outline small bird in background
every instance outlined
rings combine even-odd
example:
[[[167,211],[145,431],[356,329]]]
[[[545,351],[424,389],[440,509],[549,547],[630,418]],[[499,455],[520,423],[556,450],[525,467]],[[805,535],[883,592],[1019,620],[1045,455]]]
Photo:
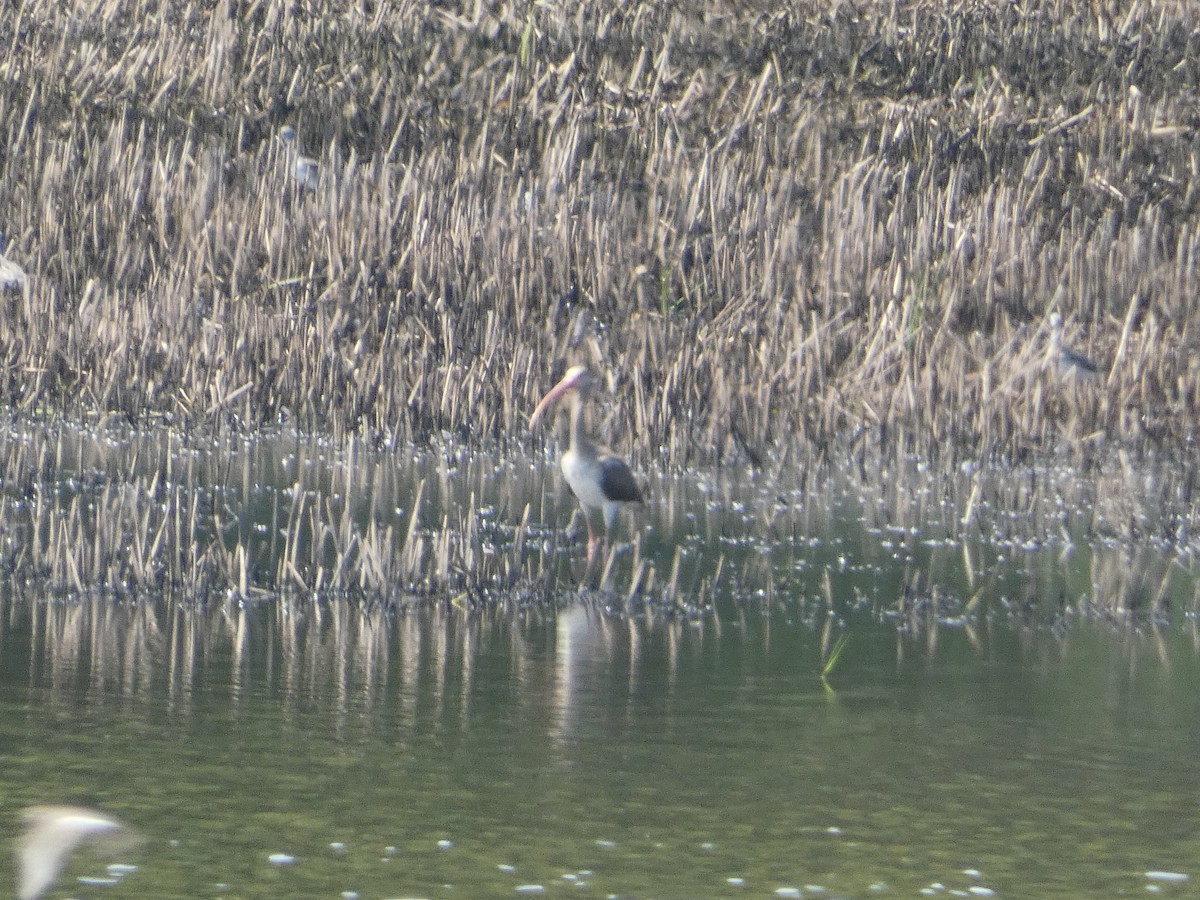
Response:
[[[282,128],[279,133],[279,138],[286,150],[291,177],[307,190],[316,191],[318,184],[320,167],[318,161],[311,157],[302,154],[299,149],[297,134],[292,126],[288,125]]]
[[[605,524],[605,542],[606,546],[615,526],[618,513],[623,505],[644,503],[641,492],[628,465],[606,448],[593,444],[585,432],[583,416],[584,404],[598,383],[584,366],[572,366],[562,380],[543,397],[530,418],[529,427],[533,430],[550,407],[564,397],[570,398],[570,446],[561,459],[561,468],[568,484],[581,506],[588,529],[588,564],[592,562],[598,541],[591,519],[591,510],[600,510]]]
[[[17,263],[7,258],[4,253],[5,241],[4,235],[0,233],[0,290],[24,290],[28,284],[28,275]]]
[[[47,805],[30,807],[22,810],[23,830],[15,846],[19,873],[18,900],[37,900],[50,890],[73,852],[85,841],[115,852],[128,849],[140,842],[137,836],[117,820],[103,813],[83,807]]]
[[[1093,361],[1063,344],[1063,326],[1061,314],[1056,311],[1050,316],[1051,338],[1049,351],[1051,364],[1055,365],[1059,375],[1067,379],[1088,380],[1097,380],[1099,376],[1099,369]]]

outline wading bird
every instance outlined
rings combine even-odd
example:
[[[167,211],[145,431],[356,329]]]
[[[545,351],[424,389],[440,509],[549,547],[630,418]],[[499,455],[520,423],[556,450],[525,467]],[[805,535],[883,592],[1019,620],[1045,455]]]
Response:
[[[1089,380],[1097,380],[1100,371],[1094,362],[1063,344],[1061,315],[1056,311],[1050,317],[1051,332],[1050,357],[1060,376],[1068,379]]]
[[[548,409],[565,396],[569,396],[571,417],[570,444],[561,461],[561,468],[566,481],[582,508],[588,531],[588,563],[592,561],[597,540],[591,517],[592,510],[602,511],[605,527],[606,546],[622,504],[644,503],[641,492],[628,465],[606,448],[596,446],[586,435],[584,425],[584,404],[597,382],[584,366],[572,366],[562,380],[543,397],[530,418],[529,426],[532,430]]]
[[[4,236],[0,234],[0,289],[7,290],[24,290],[28,283],[28,277],[26,273],[18,264],[7,258],[4,254],[5,241]]]
[[[20,883],[17,896],[22,900],[37,900],[51,888],[73,851],[84,841],[109,841],[114,850],[124,849],[125,845],[137,843],[137,839],[118,821],[102,813],[87,808],[71,806],[34,806],[23,810],[24,829],[16,847]]]
[[[279,138],[286,150],[291,176],[304,188],[314,192],[318,188],[319,172],[319,163],[313,158],[300,153],[298,144],[297,135],[294,129],[289,125],[283,127],[279,133]]]

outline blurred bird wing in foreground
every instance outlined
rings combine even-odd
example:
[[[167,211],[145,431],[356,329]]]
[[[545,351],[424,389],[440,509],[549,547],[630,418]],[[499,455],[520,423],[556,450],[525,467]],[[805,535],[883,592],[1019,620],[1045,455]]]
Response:
[[[117,820],[103,813],[83,807],[67,806],[33,806],[22,811],[23,829],[16,846],[20,883],[17,897],[21,900],[37,900],[51,888],[73,852],[81,843],[89,842],[114,853],[130,849],[140,843],[140,838]]]

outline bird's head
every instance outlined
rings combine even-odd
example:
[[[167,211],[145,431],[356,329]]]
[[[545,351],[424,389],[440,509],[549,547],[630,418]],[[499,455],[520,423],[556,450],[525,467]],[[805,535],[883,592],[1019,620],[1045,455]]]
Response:
[[[564,376],[541,400],[531,416],[529,424],[530,429],[534,428],[548,409],[564,396],[573,391],[578,393],[583,398],[597,383],[595,377],[583,366],[577,365],[568,369]]]

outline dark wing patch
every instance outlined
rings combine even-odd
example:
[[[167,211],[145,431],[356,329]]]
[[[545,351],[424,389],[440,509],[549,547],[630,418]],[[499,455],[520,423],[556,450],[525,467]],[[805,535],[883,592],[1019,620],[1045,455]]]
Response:
[[[643,502],[643,498],[640,490],[629,467],[625,462],[614,456],[602,455],[600,459],[601,473],[601,489],[605,496],[614,502]]]
[[[1093,361],[1068,348],[1062,347],[1060,355],[1060,369],[1067,371],[1074,369],[1086,375],[1093,375],[1098,374],[1098,367]]]

